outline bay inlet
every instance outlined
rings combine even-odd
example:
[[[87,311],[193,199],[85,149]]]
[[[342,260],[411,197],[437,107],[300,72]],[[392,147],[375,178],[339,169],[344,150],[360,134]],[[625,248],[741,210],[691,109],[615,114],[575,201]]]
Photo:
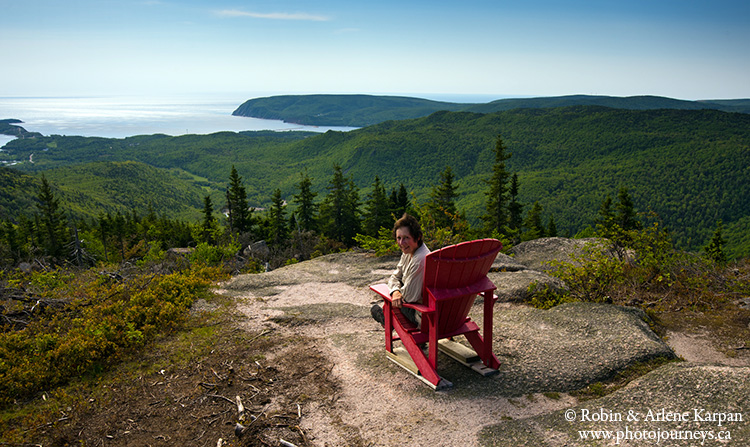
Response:
[[[122,138],[137,135],[164,134],[174,136],[190,134],[207,134],[224,131],[301,131],[324,132],[329,130],[346,131],[354,129],[349,127],[329,127],[307,126],[281,121],[232,116],[232,112],[248,98],[243,96],[234,98],[203,96],[155,97],[112,96],[100,97],[0,97],[0,119],[18,119],[24,122],[20,126],[31,132],[38,132],[44,135],[56,135],[117,138]],[[12,140],[12,136],[0,135],[0,148]]]

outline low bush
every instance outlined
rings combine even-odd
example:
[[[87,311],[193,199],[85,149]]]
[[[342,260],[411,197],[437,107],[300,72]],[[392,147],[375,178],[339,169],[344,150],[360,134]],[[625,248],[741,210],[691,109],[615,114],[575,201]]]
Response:
[[[555,290],[530,286],[530,304],[539,308],[549,308],[567,301],[605,302],[635,306],[658,311],[704,311],[712,309],[745,295],[750,291],[750,268],[746,262],[738,262],[728,265],[700,255],[675,250],[667,233],[656,223],[648,227],[629,231],[618,240],[628,240],[628,245],[624,246],[609,240],[587,245],[580,254],[572,256],[570,261],[549,263],[553,268],[551,274],[563,280],[568,285],[568,290]]]
[[[115,362],[138,351],[161,334],[169,333],[180,327],[193,301],[206,295],[210,284],[224,275],[219,268],[198,264],[194,267],[179,272],[161,275],[140,271],[125,278],[102,274],[93,269],[75,274],[60,272],[47,272],[15,273],[4,279],[6,291],[14,289],[25,295],[32,293],[39,303],[65,298],[65,305],[32,310],[31,317],[19,331],[16,326],[5,325],[0,336],[0,408],[31,397],[36,393],[61,385],[76,377],[99,373]]]

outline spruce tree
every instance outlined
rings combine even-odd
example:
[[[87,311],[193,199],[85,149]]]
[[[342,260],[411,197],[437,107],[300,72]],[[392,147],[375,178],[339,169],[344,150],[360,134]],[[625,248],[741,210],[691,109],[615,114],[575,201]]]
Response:
[[[519,231],[523,223],[523,205],[518,200],[519,187],[518,182],[518,174],[514,173],[511,179],[509,194],[510,198],[508,207],[509,217],[509,228],[514,231]]]
[[[272,204],[269,210],[269,220],[272,244],[279,245],[286,240],[288,234],[287,219],[286,221],[285,211],[286,205],[281,196],[281,191],[277,187],[272,197]]]
[[[501,137],[497,136],[494,152],[495,160],[492,169],[492,176],[486,181],[490,189],[486,192],[487,198],[486,213],[482,218],[485,223],[485,229],[489,234],[496,233],[503,236],[506,232],[506,225],[508,225],[508,185],[509,175],[504,162],[510,158],[510,154],[505,153],[506,148]]]
[[[458,186],[453,183],[455,177],[449,165],[440,175],[440,180],[439,184],[433,187],[430,194],[430,199],[426,207],[428,212],[432,217],[437,228],[448,228],[452,226],[452,220],[456,217],[457,213],[456,207],[454,203],[459,194],[456,191]]]
[[[39,202],[37,205],[40,212],[39,221],[41,233],[40,238],[43,244],[43,248],[46,254],[61,262],[65,255],[64,249],[70,238],[68,234],[67,223],[64,213],[60,210],[59,201],[54,195],[50,186],[45,176],[43,174],[38,196]]]
[[[109,214],[105,215],[102,213],[100,213],[98,219],[98,234],[101,239],[102,245],[104,250],[104,254],[105,262],[109,262],[108,253],[108,238],[110,233]]]
[[[373,186],[373,190],[365,204],[363,224],[365,234],[373,237],[377,237],[381,227],[390,228],[392,224],[392,219],[390,211],[390,206],[386,191],[378,176],[376,175]]]
[[[727,263],[727,258],[723,250],[725,242],[722,236],[723,228],[723,222],[720,220],[709,244],[703,248],[705,256],[719,264],[723,265]]]
[[[204,197],[203,220],[201,227],[201,230],[203,241],[208,244],[211,244],[215,242],[213,237],[216,227],[216,219],[213,214],[213,204],[211,199],[208,195]]]
[[[543,237],[545,236],[545,229],[542,220],[542,207],[538,201],[536,201],[528,213],[524,224],[527,229],[523,236],[523,240],[531,240]]]
[[[623,231],[637,230],[642,228],[642,224],[638,219],[635,211],[633,202],[629,195],[627,187],[621,187],[618,193],[618,202],[616,206],[616,210],[615,221]]]
[[[125,217],[118,211],[115,215],[112,221],[112,225],[111,229],[118,243],[121,257],[120,260],[123,261],[125,260],[127,222]]]
[[[557,237],[557,229],[555,220],[553,216],[550,216],[547,227],[546,234],[547,237]]]
[[[246,189],[242,183],[242,179],[233,165],[230,174],[229,186],[226,192],[228,213],[228,220],[231,232],[244,233],[250,231],[252,226],[252,211],[248,205]]]
[[[327,188],[329,192],[320,207],[320,220],[323,233],[331,239],[349,245],[353,243],[354,237],[359,231],[360,227],[359,214],[359,197],[358,190],[351,179],[344,177],[341,167],[337,163],[334,167],[334,174]]]
[[[3,221],[3,235],[8,254],[13,264],[16,264],[21,258],[22,249],[23,245],[20,239],[18,229],[12,222],[5,220],[7,221]]]
[[[296,222],[302,231],[313,231],[317,230],[317,224],[316,220],[317,206],[314,202],[317,193],[311,191],[312,182],[306,172],[301,175],[300,183],[298,184],[299,194],[294,195],[294,202],[297,206],[296,215]]]
[[[390,195],[390,207],[392,216],[397,220],[406,213],[409,208],[410,204],[407,191],[403,183],[401,183],[399,187],[398,191],[394,188]]]
[[[615,223],[615,216],[612,210],[612,199],[610,195],[607,195],[600,206],[599,215],[596,220],[597,233],[604,237],[608,237],[612,233]]]

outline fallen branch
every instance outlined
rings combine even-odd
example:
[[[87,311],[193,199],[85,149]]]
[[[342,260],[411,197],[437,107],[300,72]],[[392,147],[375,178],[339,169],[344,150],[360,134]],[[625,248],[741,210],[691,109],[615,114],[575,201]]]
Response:
[[[209,394],[206,396],[213,398],[219,398],[224,400],[234,405],[235,403],[235,402],[228,398],[224,396],[216,394]]]
[[[295,427],[300,433],[302,437],[303,442],[306,446],[307,442],[307,439],[305,433],[300,426],[295,426]]]
[[[245,409],[242,403],[241,398],[238,394],[236,397],[236,402],[239,416],[238,417],[238,421],[243,421],[245,418]]]
[[[268,334],[269,333],[273,332],[273,329],[269,329],[262,332],[249,340],[247,343],[248,344],[252,343],[252,342],[261,337]]]

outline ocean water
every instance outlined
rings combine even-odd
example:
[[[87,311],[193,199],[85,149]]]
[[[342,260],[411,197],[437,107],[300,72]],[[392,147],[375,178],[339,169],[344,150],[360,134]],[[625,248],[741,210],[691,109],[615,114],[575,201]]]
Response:
[[[0,119],[19,119],[26,130],[47,135],[63,135],[94,136],[114,138],[161,133],[174,136],[188,134],[207,134],[223,131],[266,130],[281,131],[300,130],[322,132],[332,129],[346,131],[354,129],[346,127],[330,127],[304,126],[280,121],[231,116],[231,112],[250,97],[211,97],[207,96],[185,97],[156,97],[109,96],[101,97],[0,97]],[[14,138],[0,135],[0,147]]]

